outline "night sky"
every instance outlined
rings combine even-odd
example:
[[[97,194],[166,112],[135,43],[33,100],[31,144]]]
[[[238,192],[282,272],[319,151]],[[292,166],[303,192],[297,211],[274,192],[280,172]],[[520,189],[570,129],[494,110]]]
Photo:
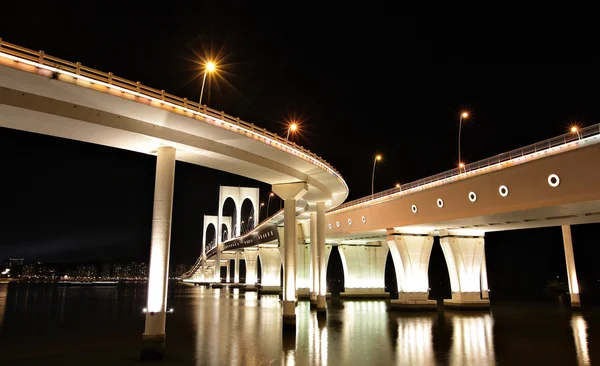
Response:
[[[225,10],[219,1],[198,9],[184,7],[185,15],[142,16],[133,9],[110,8],[115,17],[95,15],[108,12],[88,3],[79,7],[39,9],[38,16],[17,17],[5,12],[0,16],[0,36],[6,41],[95,68],[194,100],[199,97],[201,81],[198,63],[201,58],[219,58],[222,78],[208,84],[203,103],[284,136],[290,118],[301,120],[301,134],[293,140],[328,160],[342,174],[350,188],[350,200],[370,194],[373,154],[381,152],[384,161],[376,167],[375,190],[380,191],[456,167],[459,112],[466,109],[473,116],[463,123],[462,146],[463,161],[471,162],[564,133],[573,122],[583,127],[599,122],[598,96],[600,53],[591,51],[586,39],[547,23],[528,28],[524,23],[483,19],[461,23],[452,19],[434,22],[387,15],[386,9],[292,9],[239,5]],[[0,259],[11,256],[45,261],[114,260],[125,258],[147,261],[149,250],[155,157],[0,128],[0,158],[2,162]],[[172,263],[193,263],[200,251],[202,216],[217,213],[218,184],[260,186],[263,198],[268,194],[269,186],[214,170],[177,162],[171,255]],[[560,228],[552,228],[486,235],[491,287],[498,278],[521,273],[528,264],[535,264],[540,280],[566,275]],[[598,225],[573,228],[576,260],[581,281],[595,282],[600,275],[589,258],[596,255]],[[505,260],[514,249],[524,253],[524,260],[512,263]]]

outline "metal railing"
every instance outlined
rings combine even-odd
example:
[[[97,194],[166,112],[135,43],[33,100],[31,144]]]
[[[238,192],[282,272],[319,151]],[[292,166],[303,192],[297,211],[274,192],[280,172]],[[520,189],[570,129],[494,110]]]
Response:
[[[348,188],[340,173],[324,159],[310,151],[283,137],[235,117],[228,115],[222,111],[218,111],[196,102],[167,93],[163,90],[155,89],[144,85],[139,82],[134,82],[114,75],[110,72],[106,73],[82,65],[78,62],[75,63],[45,54],[44,51],[36,51],[6,42],[0,38],[0,56],[4,54],[28,61],[34,66],[45,66],[48,70],[63,73],[70,73],[74,77],[81,77],[104,84],[108,87],[118,88],[140,97],[147,97],[172,107],[177,107],[202,116],[211,118],[217,121],[225,122],[226,126],[220,125],[220,127],[244,134],[248,134],[267,139],[263,141],[284,151],[310,161],[335,176]]]
[[[428,177],[390,189],[358,199],[347,202],[335,208],[328,211],[328,213],[338,211],[347,208],[401,193],[411,190],[427,188],[429,185],[473,171],[536,153],[555,147],[593,136],[600,135],[600,123],[580,129],[575,133],[568,133],[536,143],[465,165],[463,168],[456,168]]]

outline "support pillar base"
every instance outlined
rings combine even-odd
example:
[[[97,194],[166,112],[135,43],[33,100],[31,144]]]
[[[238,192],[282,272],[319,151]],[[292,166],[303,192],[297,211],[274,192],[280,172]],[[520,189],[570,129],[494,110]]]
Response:
[[[263,294],[278,294],[282,292],[282,288],[279,286],[263,286],[258,289],[258,293]]]
[[[570,293],[571,305],[571,309],[576,310],[582,309],[581,308],[581,303],[579,294]]]
[[[211,286],[213,288],[224,288],[224,284],[222,283],[212,283]]]
[[[164,356],[165,351],[166,339],[166,334],[142,334],[142,347],[140,356],[142,361],[149,361],[162,360]]]
[[[244,288],[245,291],[248,292],[257,292],[258,290],[258,288],[254,285],[252,285],[246,284]]]
[[[481,299],[481,294],[478,292],[465,292],[463,293],[452,293],[452,299],[444,299],[444,306],[445,308],[461,310],[490,310],[490,303],[489,299]]]
[[[310,308],[315,308],[316,310],[317,304],[317,294],[314,292],[310,292],[309,298],[310,300]]]
[[[488,291],[484,290],[482,290],[481,297],[483,299],[489,300],[489,289]]]
[[[370,298],[389,298],[389,293],[385,292],[385,288],[345,288],[344,292],[340,292],[340,297],[345,298],[363,298],[361,299]]]
[[[283,317],[282,326],[284,331],[294,331],[295,333],[296,327],[296,312],[295,314],[296,306],[296,301],[283,301]]]
[[[437,311],[437,301],[433,300],[390,300],[390,309],[394,311]]]
[[[326,296],[317,295],[317,303],[316,307],[317,311],[317,317],[326,316],[327,311],[326,300]]]

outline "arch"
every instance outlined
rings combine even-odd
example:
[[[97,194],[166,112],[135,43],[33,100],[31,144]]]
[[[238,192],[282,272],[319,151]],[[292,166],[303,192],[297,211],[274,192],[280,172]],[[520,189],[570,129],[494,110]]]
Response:
[[[219,197],[219,213],[218,211],[219,221],[221,221],[223,214],[224,203],[229,199],[233,200],[235,207],[235,214],[233,219],[234,227],[233,235],[229,237],[237,237],[241,235],[241,203],[248,198],[251,201],[254,212],[258,212],[259,192],[259,188],[225,186],[220,186]],[[222,235],[218,236],[222,238]]]
[[[209,244],[214,240],[216,240],[216,225],[212,222],[207,225],[206,230],[204,234],[204,241],[208,244]]]
[[[249,198],[245,198],[242,202],[240,207],[241,223],[241,229],[240,233],[243,235],[248,232],[252,230],[256,225],[256,221],[259,219],[256,215],[256,210],[252,202]]]
[[[326,281],[329,293],[339,293],[344,291],[345,286],[345,282],[347,279],[347,265],[341,254],[339,250],[339,246],[327,248],[327,262]],[[338,277],[341,271],[341,279]]]
[[[218,226],[218,216],[210,215],[204,215],[203,223],[202,254],[203,258],[206,254],[206,249],[210,241],[207,236],[208,232],[208,228],[212,225],[216,230]],[[228,232],[231,232],[231,217],[222,217],[222,226],[224,225],[227,229]],[[215,238],[218,239],[216,233],[215,231]],[[222,228],[220,232],[223,232],[223,228]]]

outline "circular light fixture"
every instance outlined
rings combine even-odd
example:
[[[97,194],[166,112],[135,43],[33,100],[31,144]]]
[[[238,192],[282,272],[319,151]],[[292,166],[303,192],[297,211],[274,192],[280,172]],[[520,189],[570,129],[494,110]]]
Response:
[[[440,209],[441,208],[444,206],[444,203],[442,199],[440,198],[438,198],[437,201],[437,205]]]
[[[475,192],[470,192],[468,196],[468,197],[471,202],[475,202],[477,200],[477,196]]]
[[[336,221],[336,227],[340,227],[340,225],[339,221]]]
[[[348,222],[349,223],[347,224],[352,225],[352,221],[349,217]]]
[[[364,216],[362,216],[362,222],[365,223],[366,223],[366,217]]]
[[[548,177],[548,184],[552,187],[557,187],[560,183],[560,178],[555,174],[550,174]]]
[[[505,185],[501,185],[499,188],[499,193],[502,197],[506,197],[507,196],[509,192],[507,187]]]
[[[332,223],[328,224],[329,229],[332,229],[332,224],[330,224]]]
[[[416,205],[413,204],[411,208],[413,213],[417,213],[418,209]]]

